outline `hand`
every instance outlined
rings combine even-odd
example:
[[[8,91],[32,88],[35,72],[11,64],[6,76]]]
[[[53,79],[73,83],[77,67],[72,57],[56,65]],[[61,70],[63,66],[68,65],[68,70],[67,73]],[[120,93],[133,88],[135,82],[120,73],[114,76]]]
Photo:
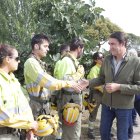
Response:
[[[114,83],[106,83],[105,88],[108,93],[112,93],[116,91],[120,90],[120,84]]]
[[[26,140],[34,140],[35,138],[34,139],[34,134],[32,130],[31,130],[27,132],[26,136]]]
[[[37,131],[38,127],[38,125],[37,121],[33,121],[32,124],[32,128],[30,128],[34,131]]]
[[[82,91],[83,89],[84,91],[89,84],[89,80],[83,79],[82,79],[78,81],[79,85],[82,87]]]
[[[78,72],[84,75],[85,73],[83,65],[79,65],[77,69],[77,73]]]
[[[69,83],[71,87],[72,88],[77,92],[75,93],[80,93],[81,92],[83,88],[82,87],[80,84],[74,81],[69,81]]]

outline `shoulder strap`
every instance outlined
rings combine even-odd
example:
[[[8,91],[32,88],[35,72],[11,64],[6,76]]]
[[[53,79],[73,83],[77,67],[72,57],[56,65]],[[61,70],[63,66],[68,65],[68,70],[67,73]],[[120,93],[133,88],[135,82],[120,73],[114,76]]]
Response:
[[[29,58],[33,58],[37,60],[44,72],[48,71],[47,70],[47,64],[44,62],[36,58],[36,56],[32,53],[29,57]],[[39,95],[37,101],[41,103],[40,99],[42,94],[43,88],[42,86],[39,92]],[[33,98],[31,97],[33,100],[37,100],[33,97]]]
[[[60,59],[63,59],[65,57],[69,57],[72,61],[77,72],[78,66],[76,66],[75,61],[71,56],[70,54],[67,54],[65,55]]]
[[[35,55],[32,53],[29,57],[29,58],[33,58],[37,60],[44,72],[47,72],[48,65],[44,62],[41,60],[37,59]]]

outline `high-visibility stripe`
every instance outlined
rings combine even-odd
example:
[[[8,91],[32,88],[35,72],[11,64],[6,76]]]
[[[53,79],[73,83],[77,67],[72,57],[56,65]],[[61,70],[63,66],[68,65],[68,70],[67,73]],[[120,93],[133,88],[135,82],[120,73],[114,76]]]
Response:
[[[68,111],[67,112],[66,121],[69,122],[69,118],[70,112],[69,108],[67,108]]]
[[[47,126],[47,127],[37,131],[39,133],[43,133],[51,129],[52,129],[54,128],[50,125]]]
[[[21,114],[26,114],[27,115],[31,110],[26,106],[24,106],[20,109],[16,107],[14,108],[7,108],[5,112],[0,112],[0,121],[2,121],[7,120],[10,116],[10,114],[18,114],[16,115]],[[9,115],[8,116],[8,114],[9,114]]]
[[[74,110],[72,110],[72,116],[70,122],[73,123],[74,121]]]
[[[31,122],[34,121],[32,112],[27,100],[23,93],[21,89],[20,84],[16,78],[15,77],[13,73],[8,74],[1,70],[0,71],[0,108],[0,123],[1,125],[15,128],[28,129],[32,128],[31,127]]]
[[[37,87],[37,83],[33,82],[33,83],[26,84],[26,87],[27,89],[32,88],[36,88]]]

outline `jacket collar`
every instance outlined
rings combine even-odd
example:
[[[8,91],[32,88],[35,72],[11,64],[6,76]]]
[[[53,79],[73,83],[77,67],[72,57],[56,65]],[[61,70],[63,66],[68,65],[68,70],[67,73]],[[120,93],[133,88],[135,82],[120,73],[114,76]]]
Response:
[[[13,73],[12,72],[9,74],[8,74],[4,71],[1,69],[0,70],[0,74],[4,79],[8,81],[16,79],[15,78],[15,77]]]

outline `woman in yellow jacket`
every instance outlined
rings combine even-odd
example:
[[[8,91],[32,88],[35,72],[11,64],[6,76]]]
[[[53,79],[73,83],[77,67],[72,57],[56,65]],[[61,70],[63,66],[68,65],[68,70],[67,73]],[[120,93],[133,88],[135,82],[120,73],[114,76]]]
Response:
[[[19,135],[15,135],[17,134],[17,130],[26,130],[28,138],[26,139],[31,140],[33,140],[34,139],[33,132],[29,130],[37,130],[37,128],[38,126],[36,121],[34,121],[31,109],[26,98],[23,93],[21,89],[20,84],[13,74],[14,71],[17,70],[19,62],[20,62],[17,50],[11,46],[10,45],[0,44],[0,140],[20,140],[20,136]]]
[[[90,88],[90,94],[89,96],[90,100],[93,100],[93,97],[96,101],[96,106],[92,112],[90,112],[89,120],[88,133],[88,138],[93,139],[95,138],[94,133],[93,131],[96,118],[99,106],[100,106],[103,93],[102,93],[103,91],[102,86],[97,86],[99,87],[95,87],[92,91]],[[90,79],[97,78],[99,74],[100,70],[103,60],[104,57],[102,53],[101,52],[97,52],[93,54],[93,66],[90,71],[87,77],[87,79]]]

